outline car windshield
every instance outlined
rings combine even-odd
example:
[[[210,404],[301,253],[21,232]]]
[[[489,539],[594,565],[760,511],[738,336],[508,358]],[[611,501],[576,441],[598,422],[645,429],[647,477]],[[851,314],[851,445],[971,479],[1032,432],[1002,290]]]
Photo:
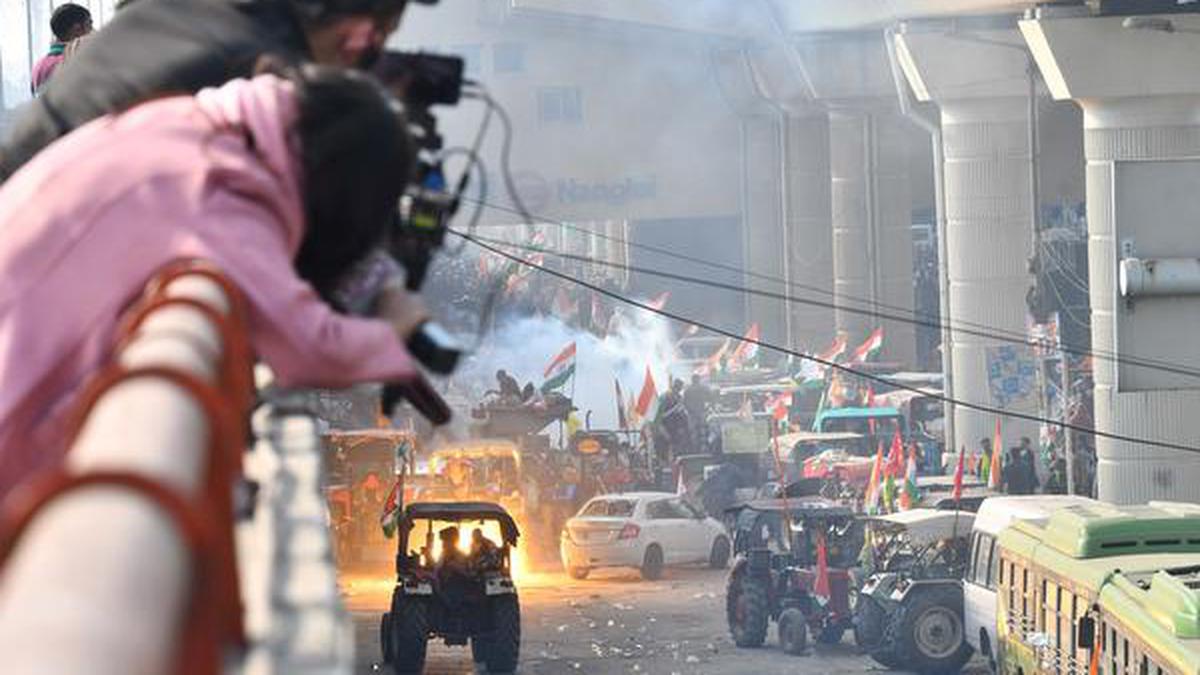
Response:
[[[586,505],[579,515],[582,517],[632,517],[635,504],[634,500],[623,499],[597,499]]]

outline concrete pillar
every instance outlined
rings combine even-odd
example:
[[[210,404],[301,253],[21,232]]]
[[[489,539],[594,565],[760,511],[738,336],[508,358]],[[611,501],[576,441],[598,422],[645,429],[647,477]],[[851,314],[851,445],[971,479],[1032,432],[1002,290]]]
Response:
[[[779,117],[774,115],[750,115],[743,118],[743,166],[744,266],[748,271],[785,280],[789,278],[788,244],[783,219],[783,132]],[[791,339],[788,303],[775,298],[751,294],[746,299],[747,323],[756,322],[760,325],[762,340],[774,344],[787,345]],[[747,275],[745,282],[748,287],[764,287],[777,292],[785,288],[784,284],[771,284]]]
[[[1104,356],[1118,351],[1122,357],[1148,359],[1195,368],[1200,362],[1200,343],[1194,337],[1200,328],[1200,297],[1185,295],[1127,300],[1119,296],[1116,271],[1121,258],[1200,257],[1200,244],[1193,224],[1200,205],[1200,73],[1193,65],[1200,59],[1200,43],[1195,37],[1123,25],[1123,18],[1072,18],[1043,13],[1037,18],[1020,25],[1055,99],[1076,99],[1084,109],[1090,283],[1095,394],[1095,425],[1098,430],[1141,439],[1195,446],[1200,435],[1200,378],[1132,365]],[[1200,455],[1141,444],[1097,438],[1098,498],[1118,503],[1140,503],[1152,499],[1200,501]],[[1200,17],[1180,16],[1171,20],[1175,30],[1200,31]]]
[[[1027,99],[1005,98],[947,102],[942,105],[943,148],[945,161],[948,273],[950,290],[949,312],[953,323],[992,327],[1020,335],[1025,331],[1027,310],[1026,295],[1033,281],[1028,272],[1032,232],[1030,213],[1030,150],[1027,138]],[[953,358],[956,395],[972,402],[990,402],[987,357],[988,348],[1002,343],[960,331],[954,333]],[[995,417],[958,407],[956,422],[960,443],[973,444],[994,434]],[[1023,436],[1037,438],[1037,427],[1030,422],[1004,420],[1001,430],[1007,444]],[[1015,410],[1036,414],[1036,395]]]
[[[834,287],[839,308],[835,313],[837,330],[845,332],[853,348],[879,326],[884,327],[885,341],[881,359],[911,366],[915,358],[915,329],[911,323],[886,320],[860,311],[886,305],[880,312],[893,315],[911,313],[914,305],[911,228],[911,200],[907,168],[909,130],[906,121],[883,105],[876,107],[834,108],[830,115],[831,167],[833,214]]]
[[[831,228],[830,138],[829,118],[824,114],[814,113],[806,115],[789,115],[786,122],[784,179],[786,188],[785,203],[790,256],[790,272],[793,285],[792,296],[827,301],[828,297],[809,291],[804,287],[830,289],[833,278],[833,232]],[[823,349],[832,339],[833,312],[829,308],[792,302],[791,307],[793,348],[811,351]]]
[[[910,316],[914,307],[911,222],[912,206],[907,164],[909,143],[918,130],[899,114],[886,46],[876,30],[805,36],[796,42],[796,52],[804,67],[814,100],[829,109],[830,125],[834,291],[838,307],[872,311],[885,304],[884,313]],[[915,363],[915,328],[911,323],[884,320],[858,311],[835,311],[837,329],[845,332],[853,348],[877,326],[885,328],[884,350],[880,358],[910,367]]]
[[[919,99],[937,103],[941,109],[945,180],[947,265],[950,293],[949,318],[953,323],[982,325],[1020,335],[1026,332],[1026,294],[1034,282],[1027,265],[1032,251],[1033,224],[1030,149],[1028,134],[1028,58],[1017,30],[986,30],[975,36],[944,33],[936,26],[909,25],[895,39],[904,73]],[[954,398],[1029,414],[1037,412],[1037,391],[1026,398],[1001,405],[989,388],[988,351],[1009,344],[957,331],[952,339]],[[976,449],[981,438],[992,438],[997,416],[955,406],[957,443]],[[1001,422],[1004,445],[1013,445],[1022,435],[1037,439],[1037,424],[1005,417]]]

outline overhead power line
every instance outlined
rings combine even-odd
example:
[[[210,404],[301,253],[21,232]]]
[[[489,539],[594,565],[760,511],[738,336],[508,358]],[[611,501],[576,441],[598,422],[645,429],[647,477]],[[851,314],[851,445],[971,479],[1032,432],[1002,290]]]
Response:
[[[606,267],[723,290],[782,301],[788,303],[819,307],[929,328],[939,329],[943,326],[940,322],[919,320],[908,314],[903,315],[883,313],[879,311],[846,306],[838,303],[799,297],[775,291],[771,291],[665,271],[653,268],[603,260],[588,256],[560,252],[541,246],[508,242],[501,240],[473,235],[479,241],[488,244],[534,252],[597,266]],[[1191,377],[1200,378],[1200,370],[1160,361],[1124,356],[1111,357],[1090,350],[1074,349],[1064,345],[1061,350],[1077,356],[1091,356],[1103,360]],[[993,332],[962,328],[956,328],[957,332],[994,341],[1029,346],[1037,346],[1035,342],[1024,336],[1015,338]]]
[[[832,289],[790,281],[737,266],[679,253],[666,248],[631,241],[547,217],[531,218],[529,212],[494,203],[484,202],[486,208],[519,216],[527,222],[545,223],[634,248],[648,251],[670,258],[725,271],[781,285],[787,290],[800,289],[837,299],[862,304],[864,308],[852,308],[841,302],[832,303],[834,309],[873,316],[883,316],[876,308],[899,312],[905,316],[890,320],[975,335],[982,335],[992,340],[1024,345],[1034,345],[1027,335],[998,327],[962,320],[954,321],[949,318],[864,298],[835,293]],[[1200,369],[1191,368],[1186,365],[1157,359],[1060,343],[1059,350],[1075,356],[1089,356],[1105,361],[1129,365],[1200,378]],[[775,296],[807,304],[818,302],[799,298],[789,293]],[[537,249],[545,253],[561,255],[553,251]]]
[[[617,292],[530,261],[488,243],[475,236],[452,229],[451,233],[463,238],[481,248],[516,263],[588,289],[622,303],[685,324],[696,325],[709,332],[756,345],[783,354],[810,361],[829,368],[900,390],[906,391],[982,413],[1040,423],[1116,441],[1187,452],[1200,452],[1197,448],[1167,441],[1145,439],[1108,432],[1067,422],[956,399],[944,394],[935,394],[926,390],[823,358],[798,352],[758,339],[750,339],[728,330],[641,302]]]

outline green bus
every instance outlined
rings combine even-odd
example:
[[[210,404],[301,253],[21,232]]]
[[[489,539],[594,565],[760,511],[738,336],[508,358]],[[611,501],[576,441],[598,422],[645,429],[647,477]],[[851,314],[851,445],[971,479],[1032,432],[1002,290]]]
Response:
[[[1042,523],[1019,521],[1002,531],[998,539],[997,612],[998,665],[1001,672],[1017,675],[1044,673],[1086,675],[1093,671],[1107,675],[1200,675],[1200,504],[1153,503],[1145,506],[1075,505],[1056,510]]]

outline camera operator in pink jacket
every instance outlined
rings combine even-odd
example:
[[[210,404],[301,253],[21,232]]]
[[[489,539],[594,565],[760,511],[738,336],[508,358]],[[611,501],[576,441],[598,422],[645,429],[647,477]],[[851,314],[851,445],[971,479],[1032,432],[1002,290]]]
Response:
[[[413,156],[402,118],[385,94],[367,77],[329,68],[310,67],[289,78],[268,75],[236,80],[194,95],[158,99],[93,121],[52,144],[0,187],[0,499],[29,475],[58,461],[67,448],[63,421],[83,384],[111,358],[117,321],[160,267],[182,258],[206,258],[228,274],[248,298],[251,345],[283,385],[339,387],[362,381],[412,382],[419,376],[403,342],[426,315],[420,301],[398,289],[384,293],[376,320],[338,314],[326,300],[345,271],[382,240],[409,174]]]

